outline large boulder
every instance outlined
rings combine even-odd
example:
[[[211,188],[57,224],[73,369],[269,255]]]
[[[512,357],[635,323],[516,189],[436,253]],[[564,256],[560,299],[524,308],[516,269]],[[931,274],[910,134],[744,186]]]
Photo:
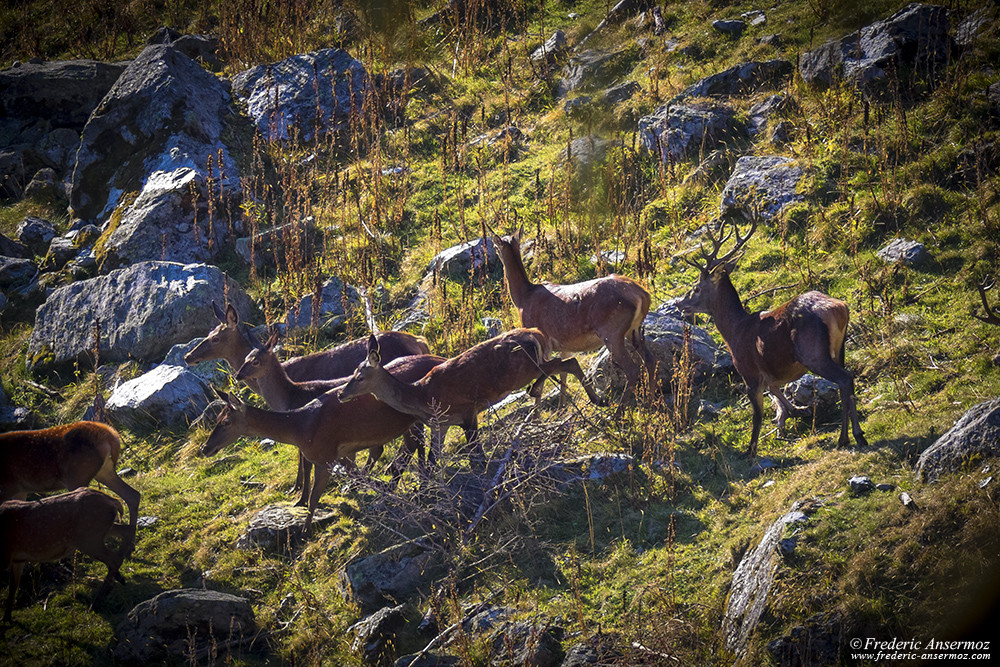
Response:
[[[912,68],[920,76],[933,75],[949,61],[954,45],[949,29],[948,11],[942,6],[911,3],[888,18],[865,27],[838,40],[832,40],[813,50],[802,54],[798,65],[804,82],[823,88],[830,86],[838,79],[855,82],[863,88],[874,90],[889,73],[905,68]]]
[[[211,401],[208,387],[196,374],[180,366],[161,364],[148,372],[116,387],[106,402],[106,409],[113,423],[132,429],[156,427],[175,428],[185,427],[202,414]]]
[[[244,320],[251,310],[250,300],[242,289],[217,268],[201,264],[184,265],[166,262],[142,262],[98,277],[73,283],[55,290],[37,310],[34,329],[28,344],[27,365],[30,371],[57,369],[73,363],[92,364],[94,326],[98,326],[101,363],[118,362],[133,358],[149,362],[158,362],[174,344],[185,342],[205,333],[212,302],[232,304]]]
[[[84,129],[71,186],[70,205],[73,216],[98,224],[104,223],[122,202],[124,194],[142,192],[150,175],[159,172],[171,174],[182,168],[190,169],[213,179],[216,211],[238,211],[240,207],[221,200],[220,192],[237,193],[241,174],[229,142],[249,136],[249,125],[233,112],[231,97],[223,82],[176,49],[166,45],[147,46],[122,74],[91,116]]]
[[[362,303],[357,289],[344,283],[339,277],[331,277],[324,283],[317,294],[308,294],[303,297],[286,313],[285,324],[289,331],[297,329],[316,328],[331,330],[336,330],[343,327],[350,312],[354,312]]]
[[[361,109],[370,86],[369,76],[362,63],[342,49],[330,48],[293,56],[278,62],[253,67],[234,76],[232,82],[234,92],[247,103],[248,112],[262,134],[269,140],[287,141],[294,138],[306,143],[314,141],[317,131],[321,136],[338,130],[345,126],[352,112]]]
[[[976,460],[1000,456],[1000,397],[976,405],[972,408],[956,422],[954,426],[921,453],[917,465],[917,473],[924,480],[930,482],[936,481],[942,474],[953,471]]]
[[[665,105],[652,114],[641,118],[638,124],[639,137],[645,149],[657,155],[666,163],[677,162],[696,155],[702,149],[709,151],[721,144],[746,136],[746,130],[742,122],[737,119],[733,109],[724,105],[698,103],[687,105]]]
[[[209,199],[213,196],[204,174],[190,167],[180,167],[171,171],[156,171],[150,174],[139,195],[131,204],[120,206],[120,212],[97,248],[99,260],[104,271],[148,260],[160,260],[184,263],[213,262],[230,246],[226,239],[235,239],[233,220],[209,215]]]
[[[411,541],[388,548],[377,554],[356,558],[349,562],[341,572],[337,584],[345,599],[357,605],[364,613],[371,613],[385,606],[401,603],[419,591],[428,592],[436,577],[443,573],[439,557],[416,541]]]
[[[746,95],[760,90],[779,88],[789,79],[794,71],[793,63],[785,60],[772,60],[770,61],[752,61],[733,66],[726,70],[702,79],[684,90],[672,99],[670,103],[677,103],[686,98],[708,96],[731,96]]]
[[[481,279],[489,273],[502,276],[502,267],[493,242],[491,238],[478,238],[449,248],[438,253],[427,266],[426,273],[431,274],[440,274],[455,280]]]
[[[636,54],[627,49],[609,53],[591,49],[579,53],[571,57],[567,65],[563,68],[562,77],[558,86],[558,91],[561,96],[574,91],[584,91],[601,89],[613,83],[618,76],[625,73],[630,67]]]
[[[290,553],[292,549],[304,535],[305,523],[309,513],[305,507],[281,505],[268,505],[253,514],[248,522],[246,531],[237,540],[236,549],[259,549],[280,553]],[[312,525],[315,530],[337,519],[338,514],[318,506],[314,514]]]
[[[18,225],[16,233],[19,242],[29,249],[33,255],[44,255],[51,241],[56,236],[56,229],[54,224],[47,220],[32,216],[23,219]]]
[[[350,649],[360,656],[365,664],[372,665],[381,665],[392,664],[397,642],[397,635],[401,633],[407,622],[405,604],[394,607],[385,607],[348,628],[347,632],[353,635]]]
[[[746,207],[750,206],[765,219],[772,219],[778,216],[784,208],[804,199],[796,190],[804,172],[803,168],[793,161],[781,156],[743,156],[738,160],[730,177],[722,193],[720,211],[723,216],[742,210],[747,213]],[[751,195],[753,201],[746,201]]]
[[[547,625],[540,623],[518,622],[510,624],[494,636],[491,645],[489,666],[494,667],[517,667],[528,665],[535,667],[555,667],[561,663],[565,655],[561,645],[561,641],[565,633],[561,627]]]
[[[123,63],[104,63],[91,60],[73,60],[23,63],[0,71],[0,146],[41,142],[55,128],[67,128],[80,132],[91,114],[127,66]]]
[[[115,630],[118,643],[113,652],[116,660],[132,664],[188,662],[197,663],[221,657],[215,653],[228,654],[249,643],[256,636],[258,629],[253,609],[247,599],[217,591],[194,589],[182,589],[164,592],[135,606]]]
[[[529,59],[534,63],[545,66],[556,62],[563,57],[566,51],[568,44],[565,33],[561,30],[556,30],[549,39],[532,52]]]

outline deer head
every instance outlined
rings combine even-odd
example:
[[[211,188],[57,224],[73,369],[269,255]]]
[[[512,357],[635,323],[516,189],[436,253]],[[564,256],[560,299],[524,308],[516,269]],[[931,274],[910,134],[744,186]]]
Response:
[[[700,260],[684,257],[683,261],[699,270],[699,277],[693,288],[677,303],[677,307],[686,315],[697,313],[712,313],[717,299],[720,280],[731,273],[742,254],[743,248],[755,231],[758,223],[758,216],[751,216],[751,227],[741,236],[738,223],[733,221],[727,232],[727,222],[721,219],[715,231],[709,230],[708,234],[711,245],[711,251],[703,244],[699,249]],[[731,250],[720,257],[721,248],[732,238],[736,240]]]

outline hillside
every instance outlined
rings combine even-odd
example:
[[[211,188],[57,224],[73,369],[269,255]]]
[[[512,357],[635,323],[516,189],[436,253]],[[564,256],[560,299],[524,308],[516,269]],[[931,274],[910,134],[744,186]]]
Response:
[[[217,663],[362,665],[722,665],[929,664],[953,653],[989,654],[1000,587],[1000,403],[1000,28],[995,4],[968,1],[941,7],[885,1],[776,3],[530,0],[333,0],[306,2],[41,3],[0,8],[0,396],[0,432],[49,427],[91,417],[95,400],[122,438],[118,474],[141,494],[136,547],[102,604],[88,610],[106,567],[84,555],[26,567],[8,627],[0,627],[0,664]],[[520,391],[478,415],[485,467],[469,454],[463,429],[449,429],[436,461],[418,466],[392,442],[371,471],[335,467],[308,534],[293,486],[298,450],[278,437],[240,437],[205,456],[215,423],[298,402],[271,379],[236,379],[246,346],[230,361],[205,349],[243,335],[288,360],[358,339],[360,360],[371,329],[420,335],[432,353],[448,358],[521,325],[496,249],[498,236],[519,238],[529,280],[572,284],[618,273],[652,295],[643,333],[657,371],[634,392],[602,350],[577,355],[602,404],[591,402],[579,378],[545,383],[540,403]],[[736,251],[709,283],[731,283],[747,311],[768,311],[812,289],[844,302],[850,314],[844,347],[863,438],[848,430],[836,385],[810,376],[785,392],[806,408],[776,428],[778,402],[765,393],[759,445],[749,453],[754,396],[741,377],[766,342],[726,346],[724,314],[684,316],[714,241],[717,256]],[[331,409],[309,446],[326,451],[365,428],[396,437],[407,425],[363,398]],[[517,344],[499,361],[493,360],[453,388],[463,400],[488,392],[531,345]],[[298,438],[320,409],[305,407],[291,417],[261,417]],[[292,363],[291,380],[315,379],[319,362]],[[824,327],[820,344],[796,333],[798,348],[837,348]],[[823,301],[820,318],[829,327],[836,302]]]

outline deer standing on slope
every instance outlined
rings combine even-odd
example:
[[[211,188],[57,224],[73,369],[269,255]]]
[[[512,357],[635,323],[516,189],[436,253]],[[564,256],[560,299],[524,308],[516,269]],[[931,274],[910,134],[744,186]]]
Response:
[[[353,468],[353,455],[363,449],[382,446],[398,437],[413,438],[414,417],[395,410],[371,396],[350,404],[341,401],[339,390],[335,389],[297,409],[288,411],[263,410],[244,404],[233,395],[221,394],[227,405],[220,414],[215,427],[199,453],[209,457],[241,437],[266,437],[296,446],[307,460],[316,465],[315,477],[308,498],[308,516],[304,530],[308,532],[318,502],[331,476],[331,465],[338,462]],[[394,360],[388,367],[389,372],[404,382],[416,381],[445,359],[431,355],[415,355]],[[392,464],[396,478],[401,471],[403,457],[418,448],[415,443],[405,445]]]
[[[120,436],[112,426],[98,422],[82,421],[66,425],[37,430],[17,431],[0,434],[0,502],[13,498],[24,500],[28,493],[40,493],[64,489],[72,490],[86,486],[95,478],[122,498],[128,507],[132,537],[130,547],[134,545],[140,499],[140,494],[118,476],[116,469],[120,454]]]
[[[109,571],[92,602],[91,609],[97,606],[109,588],[113,578],[125,583],[119,569],[128,550],[132,533],[128,526],[116,523],[123,511],[119,501],[93,489],[83,488],[71,492],[48,497],[37,501],[10,500],[0,505],[0,568],[10,569],[9,586],[3,622],[9,623],[16,594],[25,562],[56,561],[67,557],[78,550],[104,563]],[[108,535],[116,535],[123,540],[123,546],[117,553],[104,544]]]
[[[515,329],[478,344],[438,365],[420,380],[408,382],[387,372],[389,367],[382,367],[378,340],[373,336],[369,339],[367,359],[361,363],[341,392],[341,398],[346,401],[370,394],[399,411],[419,419],[432,427],[432,453],[439,453],[448,426],[459,425],[464,429],[471,463],[481,469],[486,460],[478,439],[478,414],[514,391],[549,375],[561,373],[573,374],[579,379],[593,403],[601,402],[585,378],[577,360],[548,359],[552,349],[548,338],[538,329]]]
[[[511,299],[518,311],[522,326],[540,329],[549,338],[553,350],[562,354],[592,351],[606,345],[612,361],[626,376],[626,393],[633,391],[640,376],[640,368],[627,349],[626,339],[639,354],[646,368],[649,387],[653,387],[655,362],[644,343],[641,326],[650,308],[650,294],[632,279],[615,274],[574,284],[532,283],[528,276],[520,253],[520,229],[507,237],[494,234],[493,240],[504,268],[505,279]],[[565,374],[561,383],[565,390]]]
[[[741,237],[737,223],[727,235],[712,236],[712,251],[701,248],[702,263],[684,258],[687,263],[700,271],[698,281],[688,294],[676,304],[684,314],[707,313],[716,324],[746,385],[753,411],[752,432],[748,453],[755,456],[763,415],[763,390],[768,389],[778,402],[778,420],[780,429],[788,415],[802,410],[790,402],[781,390],[782,386],[797,379],[808,371],[839,385],[842,405],[842,424],[839,446],[849,445],[848,420],[852,425],[853,434],[858,446],[868,446],[858,420],[853,377],[844,367],[846,329],[849,321],[848,307],[844,302],[817,291],[811,291],[796,297],[770,311],[750,313],[745,309],[729,277],[744,246],[756,229],[757,221],[755,216],[749,231]],[[735,234],[735,246],[721,258],[719,253],[724,243]]]
[[[191,365],[214,359],[225,359],[234,371],[238,371],[255,347],[240,320],[239,314],[230,303],[224,311],[213,301],[213,311],[219,323],[198,345],[185,355],[185,361]],[[359,338],[331,349],[287,360],[281,364],[288,379],[294,381],[329,380],[349,376],[366,355],[366,338]],[[249,387],[262,397],[272,410],[285,411],[300,407],[305,404],[290,400],[280,378],[272,374],[246,380]],[[387,360],[410,355],[429,354],[429,349],[424,338],[401,332],[385,332],[377,335],[385,346]],[[311,471],[307,460],[300,457],[297,476],[293,491],[303,490],[302,499],[308,494],[303,485]]]

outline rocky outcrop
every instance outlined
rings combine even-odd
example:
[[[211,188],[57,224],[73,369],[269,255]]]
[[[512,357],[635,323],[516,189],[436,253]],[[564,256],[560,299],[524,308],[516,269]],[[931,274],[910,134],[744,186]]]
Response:
[[[976,405],[964,414],[951,428],[920,454],[917,465],[918,476],[925,481],[934,482],[943,474],[957,470],[964,465],[972,464],[977,460],[1000,456],[1000,397]]]
[[[44,255],[51,241],[56,236],[56,230],[54,224],[47,220],[29,215],[19,223],[16,233],[18,241],[22,244],[34,255]]]
[[[708,152],[722,143],[731,141],[746,135],[746,129],[736,117],[732,108],[724,105],[699,103],[687,105],[665,105],[652,114],[640,119],[638,125],[639,137],[645,149],[657,155],[666,163],[677,162],[696,155],[703,149]]]
[[[932,76],[949,61],[954,42],[948,33],[949,23],[947,10],[940,6],[911,3],[888,18],[865,27],[838,40],[831,41],[802,55],[799,62],[800,73],[805,82],[823,88],[831,85],[838,79],[855,82],[862,88],[875,91],[877,84],[891,74],[905,68],[914,70],[918,76]]]
[[[171,346],[204,334],[212,302],[232,304],[244,319],[251,311],[250,300],[240,287],[217,268],[199,264],[186,265],[164,262],[143,262],[96,278],[76,282],[55,290],[37,310],[34,329],[28,344],[27,365],[30,371],[54,370],[76,362],[86,366],[92,364],[91,354],[95,324],[98,328],[101,362],[118,362],[133,358],[150,362],[160,361]]]
[[[488,238],[479,238],[449,248],[438,253],[427,266],[426,273],[443,275],[455,280],[480,280],[488,274],[502,275],[502,267],[492,240]]]
[[[613,83],[615,79],[629,70],[637,54],[627,49],[608,53],[591,49],[579,53],[571,57],[567,65],[563,68],[562,77],[558,86],[558,91],[561,96],[574,91],[585,91],[601,89]]]
[[[354,636],[351,642],[351,649],[362,658],[365,664],[378,666],[391,664],[394,656],[397,637],[403,629],[407,622],[405,604],[394,607],[385,607],[348,628],[347,632]]]
[[[322,286],[318,294],[308,294],[303,297],[286,313],[285,322],[289,330],[312,328],[318,328],[328,330],[336,330],[343,327],[349,314],[361,306],[360,296],[356,288],[345,284],[339,277],[330,277]]]
[[[214,660],[222,655],[236,652],[239,647],[247,645],[257,634],[257,625],[253,609],[247,599],[216,591],[193,589],[167,591],[134,607],[115,631],[118,643],[113,652],[115,659],[130,664],[142,664],[166,662],[203,662],[209,655]]]
[[[290,553],[293,546],[302,538],[308,512],[307,508],[282,505],[268,505],[255,513],[249,520],[246,531],[237,540],[236,547],[240,549],[261,549],[278,553]],[[320,508],[315,511],[312,524],[314,530],[336,519],[337,513]]]
[[[915,241],[904,239],[894,239],[876,253],[879,258],[888,263],[900,263],[908,266],[917,265],[930,259],[930,255],[923,244]]]
[[[164,44],[146,47],[122,74],[91,116],[84,130],[71,185],[70,204],[73,215],[88,222],[103,223],[120,204],[125,193],[138,193],[143,191],[151,174],[158,172],[170,174],[186,167],[208,177],[210,162],[215,186],[234,192],[238,190],[240,173],[225,136],[239,136],[241,122],[231,109],[231,99],[223,82],[176,49]],[[217,201],[216,210],[226,210],[226,203]],[[227,209],[235,213],[240,207],[231,204]],[[233,132],[224,132],[228,126]]]
[[[722,193],[720,208],[720,214],[724,216],[741,211],[750,213],[746,206],[750,206],[765,219],[777,218],[785,207],[803,200],[803,196],[797,193],[797,186],[804,173],[803,167],[783,156],[744,156],[739,159]]]
[[[184,367],[163,364],[142,375],[117,386],[106,402],[106,409],[113,423],[132,429],[139,429],[155,427],[172,428],[186,428],[188,424],[200,416],[211,401],[209,389],[199,377]]]
[[[779,88],[789,79],[794,71],[794,67],[791,62],[784,60],[772,60],[770,61],[753,61],[734,66],[724,71],[700,80],[687,88],[670,101],[674,104],[690,97],[713,96],[736,96],[747,95],[761,90]]]
[[[343,129],[352,111],[361,109],[370,86],[369,76],[362,63],[343,50],[334,48],[296,55],[281,61],[251,68],[233,76],[233,91],[246,102],[249,114],[263,136],[272,141],[287,141],[293,139],[306,143],[314,141],[318,132],[320,136]]]
[[[415,540],[391,547],[374,555],[356,558],[349,562],[340,573],[337,585],[345,599],[357,605],[366,613],[371,613],[387,605],[397,604],[407,599],[419,590],[427,590],[438,575],[443,573],[438,557]]]

